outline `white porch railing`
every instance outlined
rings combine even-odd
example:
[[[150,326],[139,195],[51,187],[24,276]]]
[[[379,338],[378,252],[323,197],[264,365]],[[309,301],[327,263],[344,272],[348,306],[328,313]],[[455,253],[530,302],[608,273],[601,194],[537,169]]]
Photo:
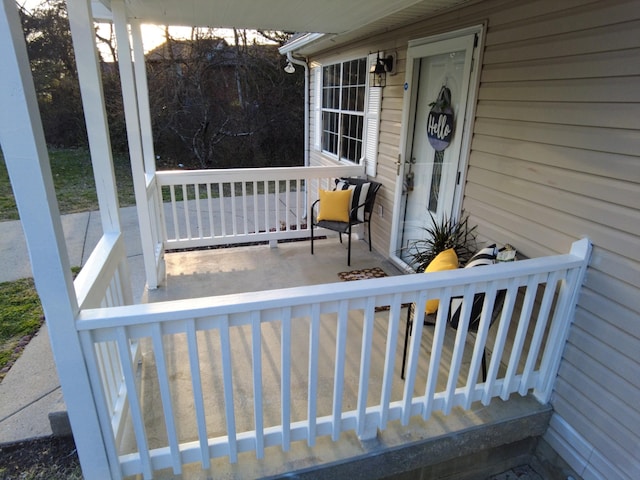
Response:
[[[320,188],[334,188],[333,179],[343,176],[357,176],[365,174],[362,166],[334,166],[330,167],[301,167],[179,171],[162,171],[156,173],[157,187],[161,190],[160,199],[165,206],[163,232],[165,249],[176,249],[297,238],[308,237],[307,213],[311,192],[315,193]]]
[[[448,413],[456,406],[468,409],[474,400],[488,404],[495,396],[507,400],[511,393],[526,394],[531,391],[542,402],[548,402],[590,253],[589,241],[577,241],[569,254],[476,268],[253,293],[81,311],[77,323],[97,405],[104,405],[108,393],[99,374],[101,361],[95,345],[113,341],[121,363],[136,446],[133,452],[120,452],[109,414],[99,413],[112,470],[123,476],[141,473],[151,479],[155,470],[171,467],[179,475],[184,464],[198,462],[207,470],[213,458],[225,456],[235,463],[240,452],[254,451],[260,459],[268,446],[279,445],[286,451],[292,442],[302,440],[313,446],[317,437],[330,435],[336,441],[342,432],[352,430],[362,438],[371,437],[398,418],[405,426],[413,415],[428,418],[435,409]],[[422,356],[423,322],[415,322],[408,355],[407,376],[399,399],[393,399],[392,386],[397,380],[403,304],[414,303],[420,312],[429,298],[441,298],[427,370],[421,373],[419,365]],[[153,407],[163,411],[153,419],[164,432],[151,440],[148,431],[154,426],[145,421],[144,400],[130,346],[137,341],[147,343],[155,363],[150,370],[158,391]],[[278,421],[266,422],[263,349],[267,343],[280,352]],[[190,414],[178,411],[177,387],[172,384],[169,359],[176,360],[170,346],[179,341],[184,345],[183,376],[188,376]],[[492,353],[486,383],[477,380],[495,295],[498,290],[507,290],[504,305],[491,346]],[[461,367],[467,346],[467,328],[471,302],[476,292],[486,292],[480,328],[476,337],[467,374]],[[327,389],[319,387],[321,355],[326,355],[326,332],[331,329],[332,353],[330,412],[318,414],[318,398]],[[450,297],[464,296],[461,319],[449,361],[442,356]],[[248,376],[251,386],[252,426],[242,429],[237,410],[237,383]],[[308,372],[304,387],[308,403],[302,419],[293,420],[292,399],[296,393],[292,375],[304,363]],[[344,399],[351,385],[345,378],[355,363],[347,360],[347,339],[355,335],[360,346],[354,409]],[[223,396],[215,407],[206,399],[213,391],[203,391],[203,380],[215,368],[221,371],[216,383]],[[232,337],[241,339],[251,352],[244,367],[232,353]],[[222,411],[222,434],[208,426],[213,409]],[[373,352],[374,329],[382,325],[383,334],[377,359]],[[181,439],[178,434],[187,423],[195,425],[194,439]],[[299,329],[305,330],[309,348],[300,348]],[[510,348],[505,347],[508,330],[516,331]],[[438,388],[438,376],[446,375],[446,387]],[[390,306],[388,312],[376,312],[376,306]],[[380,360],[381,368],[371,368],[372,362]],[[279,366],[270,361],[269,371]],[[374,395],[373,382],[380,383]]]
[[[131,304],[132,300],[130,291],[128,268],[124,243],[122,234],[112,233],[103,236],[75,280],[74,285],[80,309],[107,308]],[[126,390],[120,359],[115,342],[95,343],[95,373],[100,377],[104,394],[104,404],[109,414],[111,429],[117,442],[121,441],[124,425],[124,419],[127,413]],[[138,358],[138,342],[131,342],[131,353],[134,359]]]

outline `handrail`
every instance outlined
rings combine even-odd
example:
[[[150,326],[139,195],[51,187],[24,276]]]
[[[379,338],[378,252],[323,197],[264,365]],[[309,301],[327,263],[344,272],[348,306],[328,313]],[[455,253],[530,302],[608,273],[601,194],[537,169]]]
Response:
[[[121,233],[108,233],[103,235],[74,281],[77,299],[80,309],[95,308],[99,306],[111,307],[131,303],[130,288],[122,288],[121,282],[125,280],[120,271],[123,267],[123,263],[126,259],[125,247]]]

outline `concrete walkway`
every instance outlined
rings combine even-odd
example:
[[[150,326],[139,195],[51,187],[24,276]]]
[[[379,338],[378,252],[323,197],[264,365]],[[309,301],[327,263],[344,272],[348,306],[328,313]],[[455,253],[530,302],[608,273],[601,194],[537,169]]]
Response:
[[[52,423],[57,435],[63,433],[68,426],[63,398],[51,349],[46,323],[28,345],[0,384],[0,445],[53,435]],[[12,281],[33,276],[25,238],[20,221],[0,221],[0,282]],[[102,235],[101,220],[98,212],[85,212],[61,216],[71,266],[83,266]],[[137,216],[135,207],[121,208],[121,220],[130,267],[135,302],[141,298],[144,288],[144,271]]]

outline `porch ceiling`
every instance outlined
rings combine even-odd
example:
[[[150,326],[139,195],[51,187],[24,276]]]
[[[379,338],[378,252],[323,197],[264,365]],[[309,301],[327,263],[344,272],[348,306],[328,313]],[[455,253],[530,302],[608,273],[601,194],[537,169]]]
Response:
[[[368,26],[374,26],[378,29],[390,28],[407,21],[464,3],[468,0],[303,0],[211,0],[124,0],[129,16],[145,23],[171,25],[249,28],[321,33],[341,35],[356,31]],[[94,16],[100,20],[110,19],[110,8],[111,0],[92,0]]]

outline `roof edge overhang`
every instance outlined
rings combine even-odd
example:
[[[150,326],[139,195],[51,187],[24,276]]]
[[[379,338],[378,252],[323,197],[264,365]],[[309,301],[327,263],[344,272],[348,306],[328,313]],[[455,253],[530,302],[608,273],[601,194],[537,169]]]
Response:
[[[314,43],[331,35],[328,34],[319,33],[306,33],[298,36],[279,48],[280,54],[285,55],[296,51],[309,46]]]

